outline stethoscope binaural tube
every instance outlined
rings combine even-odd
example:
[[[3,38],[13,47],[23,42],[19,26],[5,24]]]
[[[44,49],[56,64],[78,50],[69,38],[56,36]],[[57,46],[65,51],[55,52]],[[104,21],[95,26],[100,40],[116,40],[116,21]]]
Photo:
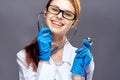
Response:
[[[38,16],[38,22],[37,23],[38,27],[37,25],[38,29],[38,33],[40,29],[41,28],[46,26],[44,25],[43,25],[41,17],[41,15],[45,15],[44,14],[42,11]]]
[[[71,34],[72,35],[68,37],[68,39],[63,43],[65,44],[62,44],[53,48],[51,51],[51,53],[53,53],[57,51],[57,50],[61,48],[69,41],[74,37],[77,31],[77,27],[75,25],[74,30],[75,31]],[[41,28],[45,27],[47,26],[43,24],[42,16],[45,14],[42,12],[38,15],[38,24],[37,22],[38,26],[38,33],[40,29]]]

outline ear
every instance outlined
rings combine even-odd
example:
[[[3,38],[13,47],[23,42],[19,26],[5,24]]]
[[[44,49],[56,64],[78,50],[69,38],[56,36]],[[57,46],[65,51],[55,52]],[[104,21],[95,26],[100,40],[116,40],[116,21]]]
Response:
[[[44,18],[46,18],[47,12],[45,8],[44,13]]]
[[[78,21],[78,19],[74,20],[73,24],[72,24],[71,28],[74,28]]]

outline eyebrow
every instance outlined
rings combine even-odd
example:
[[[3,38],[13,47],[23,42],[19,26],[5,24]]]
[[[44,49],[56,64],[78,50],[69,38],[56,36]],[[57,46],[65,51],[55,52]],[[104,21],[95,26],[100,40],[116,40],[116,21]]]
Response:
[[[75,12],[73,12],[70,10],[66,10],[60,9],[57,5],[53,5],[49,4],[49,5],[54,6],[58,8],[63,11],[67,11],[72,13],[75,14]]]

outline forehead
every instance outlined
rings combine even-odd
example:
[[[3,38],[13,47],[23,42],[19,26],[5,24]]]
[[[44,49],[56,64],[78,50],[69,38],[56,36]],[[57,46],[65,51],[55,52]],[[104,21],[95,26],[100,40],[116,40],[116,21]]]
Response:
[[[68,10],[72,12],[75,12],[74,6],[72,4],[70,0],[52,0],[50,4],[51,5],[55,5],[59,7],[60,9],[64,10]]]

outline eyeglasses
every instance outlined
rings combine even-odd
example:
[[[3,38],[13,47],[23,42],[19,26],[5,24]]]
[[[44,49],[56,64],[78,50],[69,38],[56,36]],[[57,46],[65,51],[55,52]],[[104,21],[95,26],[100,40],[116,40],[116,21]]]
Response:
[[[66,11],[68,10],[64,11],[60,9],[58,9],[60,8],[54,5],[50,5],[47,7],[47,11],[55,15],[57,15],[61,12],[62,12],[62,16],[66,19],[70,20],[74,20],[76,17],[76,15],[70,11]]]

